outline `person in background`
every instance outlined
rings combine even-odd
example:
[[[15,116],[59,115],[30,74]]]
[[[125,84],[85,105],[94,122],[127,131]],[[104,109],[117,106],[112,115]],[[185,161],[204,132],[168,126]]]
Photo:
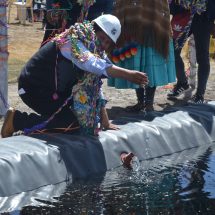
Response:
[[[99,130],[99,123],[101,123],[101,128],[110,129],[117,129],[117,127],[109,122],[105,107],[106,101],[103,96],[102,91],[102,77],[116,77],[125,79],[140,85],[147,84],[148,80],[144,73],[133,70],[124,69],[114,65],[107,57],[105,50],[108,50],[112,43],[116,43],[121,31],[121,26],[119,20],[114,16],[109,14],[100,16],[91,22],[77,23],[61,34],[54,38],[43,46],[38,51],[27,63],[22,70],[18,80],[18,92],[23,102],[36,112],[29,114],[12,108],[8,110],[2,127],[1,134],[3,138],[13,135],[13,133],[21,130],[26,134],[30,134],[36,132],[50,132],[54,131],[66,133],[79,130],[82,134],[97,135]]]
[[[112,54],[112,60],[122,67],[146,72],[149,79],[149,84],[145,87],[136,85],[120,79],[108,79],[108,86],[110,86],[121,89],[125,89],[129,88],[136,89],[136,93],[138,102],[133,106],[126,107],[128,111],[142,111],[140,110],[151,111],[154,109],[154,98],[157,85],[158,86],[162,86],[175,81],[175,68],[173,44],[171,35],[170,16],[168,4],[167,0],[158,1],[160,0],[148,0],[136,1],[128,0],[126,5],[123,0],[117,0],[113,9],[113,14],[119,18],[122,24],[122,33],[116,48]]]
[[[33,0],[33,7],[34,21],[43,21],[44,17],[43,19],[44,15],[44,11],[46,10],[45,5],[46,7],[46,0]]]
[[[46,5],[45,22],[45,33],[42,42],[41,46],[42,46],[50,40],[56,35],[54,34],[58,34],[62,32],[67,28],[70,26],[68,22],[68,14],[72,9],[73,7],[74,13],[74,17],[77,17],[79,12],[79,8],[74,7],[78,5],[77,3],[75,6],[73,6],[72,0],[64,0],[66,1],[60,0],[48,0],[50,1],[46,1]],[[73,25],[76,21],[76,19],[73,20],[75,21],[71,21],[71,22]]]
[[[63,31],[70,26],[77,22],[83,22],[83,20],[87,20],[91,21],[97,17],[103,14],[111,14],[113,4],[113,0],[96,0],[98,1],[90,0],[85,0],[81,1],[73,0],[49,0],[46,5],[47,9],[46,22],[47,22],[44,36],[42,44],[46,43],[49,40],[57,33],[59,33]]]
[[[170,9],[173,16],[172,21],[172,26],[174,34],[174,42],[175,56],[176,68],[177,82],[173,89],[167,96],[170,100],[183,94],[190,89],[187,77],[185,73],[184,63],[181,55],[181,51],[186,41],[190,34],[193,34],[195,43],[196,51],[196,57],[198,65],[197,78],[197,88],[196,92],[189,102],[198,104],[199,103],[204,103],[204,96],[209,75],[210,71],[209,47],[210,41],[210,36],[214,21],[215,17],[215,0],[195,0],[197,1],[185,0],[182,1],[178,0],[172,0],[170,3]]]

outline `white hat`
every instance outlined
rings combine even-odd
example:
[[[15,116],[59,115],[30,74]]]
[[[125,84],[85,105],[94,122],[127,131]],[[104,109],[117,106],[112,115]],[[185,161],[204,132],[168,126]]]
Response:
[[[106,15],[102,15],[93,20],[107,35],[116,43],[121,33],[121,25],[119,19],[115,16],[108,14],[104,14]]]

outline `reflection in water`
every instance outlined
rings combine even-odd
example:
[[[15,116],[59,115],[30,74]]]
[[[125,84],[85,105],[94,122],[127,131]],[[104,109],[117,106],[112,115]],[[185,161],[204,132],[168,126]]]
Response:
[[[51,201],[37,200],[44,206],[25,206],[19,213],[23,215],[31,214],[35,215],[42,214],[55,214],[64,215],[68,214],[83,215],[100,215],[104,214],[111,215],[156,215],[160,214],[181,215],[193,215],[198,214],[209,215],[215,214],[215,145],[208,147],[201,147],[167,156],[141,162],[141,166],[139,171],[131,171],[121,167],[111,171],[107,172],[105,176],[96,178],[90,180],[78,181],[68,185],[65,192],[60,196],[55,198],[55,201]]]

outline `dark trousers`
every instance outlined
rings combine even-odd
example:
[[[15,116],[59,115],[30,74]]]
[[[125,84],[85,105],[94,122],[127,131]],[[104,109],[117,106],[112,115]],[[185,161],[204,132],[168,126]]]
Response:
[[[143,103],[147,105],[153,105],[154,101],[155,91],[156,91],[156,87],[150,87],[148,86],[144,88],[140,88],[136,89],[136,93],[137,97],[139,103]]]
[[[24,130],[22,129],[28,128],[28,129],[45,121],[50,118],[50,116],[58,110],[62,105],[65,102],[66,98],[60,98],[56,100],[54,100],[44,92],[43,95],[40,90],[37,95],[33,95],[30,93],[26,93],[20,96],[24,103],[29,107],[37,113],[30,113],[30,114],[16,110],[14,117],[14,121],[13,122],[15,131]],[[70,125],[73,124],[73,128],[74,127],[78,126],[78,121],[70,107],[71,106],[71,102],[69,102],[48,124],[45,128],[46,129],[59,129],[66,128]]]
[[[208,21],[205,15],[205,14],[201,15],[195,15],[192,22],[190,34],[194,35],[195,44],[196,48],[196,54],[198,66],[198,72],[197,76],[198,80],[197,90],[197,94],[202,95],[206,94],[205,93],[207,83],[210,71],[209,47],[210,41],[210,33],[213,25],[213,21]],[[175,49],[175,59],[176,69],[177,83],[180,84],[186,84],[187,82],[187,76],[186,78],[184,63],[181,56],[181,49],[177,49],[176,51]]]

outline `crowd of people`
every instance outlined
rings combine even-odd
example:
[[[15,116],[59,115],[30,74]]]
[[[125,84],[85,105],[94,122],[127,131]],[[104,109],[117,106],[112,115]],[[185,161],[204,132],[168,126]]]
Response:
[[[153,111],[154,97],[157,86],[163,86],[170,83],[176,83],[166,97],[173,99],[189,91],[191,87],[185,72],[185,66],[180,53],[191,34],[195,45],[195,55],[198,66],[196,92],[189,102],[197,104],[205,102],[204,96],[210,71],[209,47],[212,30],[214,26],[215,14],[215,2],[211,0],[137,0],[127,0],[125,5],[125,0],[51,0],[46,2],[45,33],[39,50],[25,65],[20,74],[18,81],[18,93],[21,98],[34,112],[30,114],[11,108],[7,111],[1,133],[2,137],[8,137],[19,131],[29,134],[37,132],[58,132],[71,133],[78,132],[82,134],[97,135],[100,129],[119,129],[116,125],[110,123],[105,107],[106,101],[102,92],[102,80],[108,77],[108,85],[117,88],[126,89],[131,88],[136,90],[137,100],[137,105],[127,107],[127,111],[135,112],[142,111]]]

